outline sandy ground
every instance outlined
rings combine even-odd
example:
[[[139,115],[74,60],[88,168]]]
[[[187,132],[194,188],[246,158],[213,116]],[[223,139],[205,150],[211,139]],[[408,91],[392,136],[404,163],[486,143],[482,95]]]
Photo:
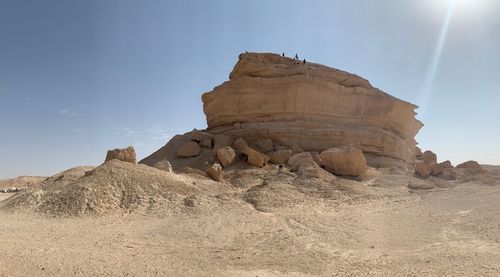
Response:
[[[404,187],[367,186],[371,183],[358,184],[367,188],[376,196],[341,203],[301,201],[292,206],[277,207],[271,212],[258,211],[254,206],[245,202],[213,212],[187,212],[163,217],[138,215],[99,217],[48,218],[33,214],[0,212],[0,276],[308,276],[500,276],[500,187],[468,183],[449,188],[410,192]]]

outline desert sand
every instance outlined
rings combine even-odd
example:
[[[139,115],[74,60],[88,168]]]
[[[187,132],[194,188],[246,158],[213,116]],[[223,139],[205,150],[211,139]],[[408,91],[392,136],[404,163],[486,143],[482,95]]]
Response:
[[[170,174],[151,168],[150,173],[179,181],[180,186],[163,188],[163,193],[177,191],[173,197],[149,211],[141,209],[125,211],[110,207],[101,214],[82,216],[57,215],[52,208],[48,214],[34,213],[21,208],[14,211],[3,208],[0,214],[0,276],[337,276],[396,276],[495,276],[500,274],[500,235],[498,231],[500,219],[500,184],[485,185],[480,182],[452,183],[433,179],[426,181],[436,186],[433,190],[409,190],[407,184],[425,182],[397,172],[386,172],[381,176],[359,181],[340,178],[329,184],[301,178],[290,172],[280,173],[276,170],[246,169],[231,177],[231,187],[191,174]],[[125,174],[143,166],[115,161],[107,168]],[[488,167],[497,171],[500,167]]]

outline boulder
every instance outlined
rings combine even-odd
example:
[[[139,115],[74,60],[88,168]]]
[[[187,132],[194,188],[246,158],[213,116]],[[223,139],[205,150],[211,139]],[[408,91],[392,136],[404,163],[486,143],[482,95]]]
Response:
[[[192,168],[190,167],[184,167],[183,170],[184,173],[189,174],[193,174],[201,176],[208,178],[210,178],[210,176],[205,172],[201,170]]]
[[[424,162],[429,164],[433,164],[437,163],[437,155],[431,151],[427,150],[429,151],[426,151],[422,154],[422,158]]]
[[[256,148],[264,153],[266,153],[270,152],[274,150],[274,147],[272,139],[266,138],[268,139],[262,139],[258,140],[255,142],[255,146]]]
[[[232,138],[229,136],[222,134],[216,134],[214,137],[214,148],[217,149],[222,148],[220,147],[231,146],[232,144]]]
[[[264,167],[268,162],[270,158],[270,157],[255,150],[249,147],[243,150],[246,152],[242,152],[247,155],[247,163],[254,166],[259,167]]]
[[[350,146],[346,146],[341,148],[331,148],[320,153],[320,157],[322,165],[327,170],[336,175],[359,176],[363,174],[368,168],[365,157],[362,151],[356,148]]]
[[[432,169],[431,175],[433,176],[437,176],[443,173],[445,169],[452,168],[454,168],[453,167],[450,161],[446,161],[441,163],[435,164],[433,164]]]
[[[168,160],[162,160],[158,162],[152,167],[158,168],[156,169],[162,170],[168,172],[173,172],[172,166]]]
[[[224,173],[223,169],[221,165],[217,163],[214,163],[213,165],[208,168],[207,172],[212,179],[216,181],[221,182],[223,181]]]
[[[197,142],[192,141],[188,141],[180,147],[177,151],[177,156],[182,158],[193,157],[199,156],[201,149]]]
[[[241,153],[245,154],[246,149],[248,148],[248,144],[241,138],[239,138],[234,141],[234,145],[235,149],[239,151]]]
[[[270,162],[274,163],[275,164],[286,164],[291,157],[292,155],[292,150],[280,150],[273,152],[270,157]]]
[[[217,160],[221,163],[223,167],[226,167],[230,165],[234,162],[236,158],[236,154],[232,147],[228,146],[226,146],[216,150]]]
[[[436,164],[431,164],[420,161],[418,161],[415,163],[414,170],[414,176],[424,178],[429,178],[432,172],[432,170],[435,165]]]
[[[209,133],[201,131],[194,129],[191,133],[191,140],[195,141],[199,143],[203,141],[208,140],[212,141],[214,138],[214,136]]]
[[[202,141],[199,143],[199,147],[200,145],[201,147],[211,149],[213,147],[212,143],[213,145],[213,140],[209,139],[207,139]]]
[[[115,159],[120,160],[125,162],[136,163],[136,155],[135,150],[133,146],[129,146],[129,147],[121,149],[118,149],[108,150],[105,160],[105,162]]]
[[[463,169],[465,174],[476,174],[483,173],[484,171],[483,169],[477,161],[467,161],[456,166],[456,168],[461,169]]]
[[[292,171],[299,171],[300,168],[317,167],[319,167],[319,165],[315,163],[311,154],[312,153],[306,152],[301,152],[303,153],[296,154],[291,157],[288,161],[288,165],[290,166]]]

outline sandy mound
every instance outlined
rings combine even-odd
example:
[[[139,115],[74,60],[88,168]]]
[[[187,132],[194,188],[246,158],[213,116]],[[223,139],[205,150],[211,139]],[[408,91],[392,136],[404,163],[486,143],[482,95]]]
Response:
[[[221,190],[229,190],[224,185],[217,182],[196,180],[184,175],[178,175],[162,171],[148,166],[129,163],[113,160],[102,165],[90,171],[88,167],[73,168],[49,178],[39,189],[32,189],[15,195],[2,204],[2,209],[33,211],[44,214],[61,215],[82,215],[86,214],[99,215],[138,212],[156,213],[162,208],[166,208],[170,211],[179,211],[188,206],[194,206],[196,201],[203,201],[208,197],[213,196]]]

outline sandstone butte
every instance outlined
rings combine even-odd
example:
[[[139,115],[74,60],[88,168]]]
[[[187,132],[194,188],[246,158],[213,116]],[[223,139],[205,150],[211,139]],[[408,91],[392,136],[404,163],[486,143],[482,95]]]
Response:
[[[417,106],[394,97],[374,87],[366,80],[356,75],[318,64],[300,61],[268,53],[247,53],[239,55],[239,60],[230,75],[229,80],[202,95],[203,105],[209,132],[213,134],[226,134],[234,138],[241,137],[250,143],[266,138],[272,139],[275,144],[292,147],[297,144],[306,151],[320,151],[349,144],[361,149],[367,156],[368,163],[373,166],[383,166],[383,163],[399,162],[414,164],[416,145],[415,136],[423,124],[415,118]]]
[[[413,168],[417,143],[414,138],[423,124],[415,118],[417,106],[394,97],[374,87],[366,80],[356,75],[314,63],[300,61],[268,53],[246,53],[239,56],[239,60],[229,76],[229,80],[202,95],[203,107],[208,127],[205,131],[216,137],[224,136],[233,139],[242,138],[251,145],[255,145],[264,140],[271,141],[275,149],[296,149],[313,152],[320,152],[329,148],[350,145],[362,150],[369,166],[386,167],[397,166],[408,169]],[[176,136],[165,146],[140,162],[151,165],[162,159],[170,160],[174,169],[192,165],[193,160],[186,161],[176,158],[175,151],[191,138],[190,134]]]

